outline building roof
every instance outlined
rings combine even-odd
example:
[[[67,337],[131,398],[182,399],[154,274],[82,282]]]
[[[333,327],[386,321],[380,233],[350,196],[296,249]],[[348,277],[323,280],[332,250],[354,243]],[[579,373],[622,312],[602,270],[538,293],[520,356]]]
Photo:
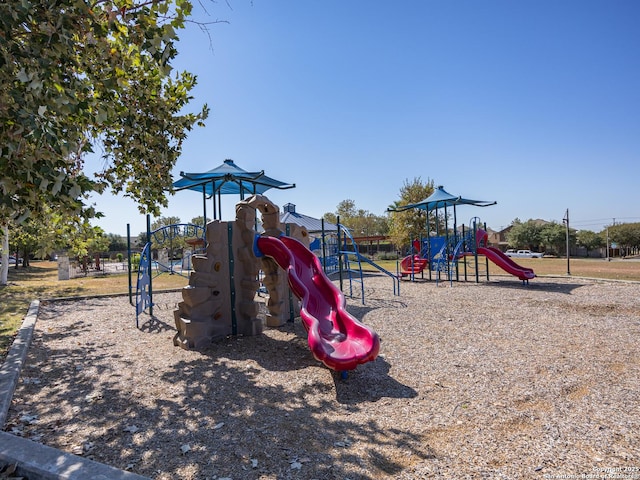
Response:
[[[293,223],[306,228],[308,232],[322,232],[322,220],[318,219],[299,213],[295,212],[295,205],[289,203],[283,207],[284,211],[280,215],[280,220],[282,224]],[[324,231],[337,231],[338,229],[337,225],[327,221],[324,221]]]

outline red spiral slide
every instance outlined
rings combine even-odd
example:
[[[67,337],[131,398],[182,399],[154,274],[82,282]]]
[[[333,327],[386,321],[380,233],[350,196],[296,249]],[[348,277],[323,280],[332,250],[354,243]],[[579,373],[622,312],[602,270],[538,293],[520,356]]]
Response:
[[[256,239],[257,255],[263,254],[274,259],[280,267],[287,271],[290,286],[294,294],[302,301],[301,318],[308,335],[308,343],[313,356],[331,369],[342,372],[355,369],[358,365],[376,359],[380,346],[380,339],[374,331],[360,322],[348,313],[345,308],[345,299],[342,293],[323,272],[319,259],[301,243],[295,239],[287,236],[275,237],[261,236]]]

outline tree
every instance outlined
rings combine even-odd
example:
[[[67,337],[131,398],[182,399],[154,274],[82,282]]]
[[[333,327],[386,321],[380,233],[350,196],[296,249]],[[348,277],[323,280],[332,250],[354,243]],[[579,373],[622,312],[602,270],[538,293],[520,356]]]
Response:
[[[410,244],[411,239],[420,238],[427,235],[427,230],[426,226],[427,218],[427,211],[420,209],[411,209],[400,212],[391,212],[389,219],[389,233],[394,244],[399,248]],[[396,208],[401,206],[419,202],[430,196],[434,190],[434,180],[428,180],[424,184],[420,177],[415,177],[412,181],[406,180],[400,190],[399,197],[391,207]],[[431,216],[430,221],[434,231],[438,220]]]
[[[177,31],[183,27],[193,7],[189,0],[106,0],[92,3],[80,0],[31,0],[27,2],[12,1],[0,3],[0,170],[3,180],[0,189],[0,226],[6,236],[9,223],[19,223],[36,214],[43,204],[81,220],[94,213],[85,203],[88,192],[104,190],[105,185],[138,201],[140,211],[157,215],[161,206],[168,205],[165,193],[172,190],[171,171],[179,155],[188,131],[205,120],[209,112],[205,104],[198,113],[186,112],[197,79],[188,72],[171,73],[171,63],[176,56]],[[97,148],[101,150],[104,169],[92,180],[82,172],[86,156]],[[6,284],[6,273],[4,269],[0,283]]]
[[[116,234],[111,233],[106,235],[109,242],[108,249],[111,252],[119,252],[127,250],[127,243],[121,236]]]
[[[337,206],[335,213],[324,213],[323,218],[328,221],[336,224],[339,218],[341,224],[348,228],[356,236],[361,236],[384,235],[388,230],[387,218],[383,216],[378,216],[364,209],[357,209],[354,201],[350,199],[341,201]]]
[[[206,224],[210,222],[211,220],[208,216],[205,220],[205,217],[201,215],[202,216],[198,216],[191,219],[190,223],[196,225],[203,226],[201,227],[206,227]]]
[[[576,234],[576,244],[585,248],[588,256],[590,251],[592,251],[598,248],[604,247],[606,242],[602,235],[589,230],[579,230]]]
[[[566,228],[556,222],[548,222],[530,219],[525,222],[523,222],[516,218],[511,224],[511,228],[507,234],[506,239],[510,247],[515,248],[525,248],[537,251],[544,249],[548,252],[552,251],[558,253],[566,250]],[[569,235],[570,245],[575,245],[576,241],[576,231],[570,228]]]
[[[20,224],[14,223],[9,226],[11,251],[20,251],[24,261],[22,265],[28,268],[31,256],[38,258],[44,258],[59,249],[65,248],[73,242],[71,237],[76,236],[79,222],[74,217],[70,218],[44,204],[39,210]]]
[[[555,222],[551,222],[541,226],[538,238],[547,251],[551,249],[556,252],[566,252],[567,232],[566,227]],[[576,244],[576,230],[569,228],[569,242],[570,246]]]
[[[608,228],[610,241],[618,244],[621,250],[625,251],[624,255],[628,255],[633,252],[637,252],[640,247],[640,223],[626,223],[610,226]]]
[[[326,221],[333,223],[337,223],[339,218],[341,224],[347,225],[351,218],[356,216],[356,210],[354,201],[350,199],[347,199],[340,202],[337,206],[335,212],[329,212],[324,214],[323,217]]]
[[[56,227],[58,237],[65,240],[64,248],[69,251],[70,256],[76,257],[81,261],[84,272],[87,273],[90,256],[95,258],[96,269],[100,269],[99,256],[100,254],[107,251],[109,243],[109,239],[101,227],[92,226],[88,220],[74,222],[64,221],[58,223]]]
[[[9,243],[15,246],[10,251],[17,252],[22,260],[22,267],[26,268],[30,266],[30,256],[38,250],[39,246],[39,239],[48,235],[46,231],[47,225],[30,219],[19,225],[11,226],[10,231],[10,238],[13,240]],[[16,268],[18,268],[18,262],[16,262]]]
[[[540,236],[542,228],[540,222],[530,219],[526,222],[522,222],[518,219],[516,219],[511,223],[511,228],[507,234],[506,239],[510,247],[515,248],[527,248],[533,250],[537,250],[541,242],[541,236]]]
[[[333,223],[337,223],[339,217],[340,223],[350,230],[354,237],[368,237],[388,234],[388,220],[386,216],[379,216],[363,209],[357,209],[354,200],[347,199],[340,202],[337,206],[335,213],[325,213],[323,217],[326,221]],[[366,252],[371,253],[369,248]]]

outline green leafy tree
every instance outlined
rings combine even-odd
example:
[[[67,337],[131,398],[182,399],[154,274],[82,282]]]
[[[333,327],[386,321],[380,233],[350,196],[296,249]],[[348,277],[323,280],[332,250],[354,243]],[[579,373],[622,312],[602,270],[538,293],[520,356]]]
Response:
[[[541,236],[542,227],[540,223],[531,219],[525,222],[521,222],[519,219],[515,219],[512,223],[511,228],[507,234],[506,239],[510,247],[515,248],[525,248],[533,250],[536,250],[542,241]]]
[[[356,216],[356,208],[355,203],[352,199],[347,199],[340,202],[337,206],[335,212],[324,213],[323,218],[332,223],[337,223],[339,218],[341,224],[346,225],[350,222],[350,219]]]
[[[639,250],[640,248],[640,223],[625,223],[611,226],[608,227],[610,241],[618,244],[624,255],[628,255]]]
[[[389,216],[389,234],[394,244],[399,248],[410,244],[411,239],[425,237],[427,234],[427,211],[420,209],[412,209],[399,212],[391,212]],[[430,196],[434,190],[434,181],[432,180],[423,183],[420,177],[415,177],[412,181],[406,180],[400,190],[399,197],[390,208],[396,208],[401,206],[419,202]],[[431,224],[430,227],[431,231],[435,231],[438,220],[434,215],[429,215]]]
[[[370,227],[368,231],[372,232],[373,235],[388,235],[389,229],[389,220],[388,215],[381,216],[373,215],[369,220],[371,223]]]
[[[113,252],[119,252],[127,250],[127,242],[121,236],[116,234],[111,233],[106,236],[109,242],[108,251]]]
[[[12,251],[20,251],[24,261],[23,266],[28,267],[32,256],[36,258],[44,258],[59,249],[63,249],[71,242],[69,237],[76,234],[78,222],[77,218],[68,216],[51,208],[44,204],[39,210],[20,224],[13,223],[10,227],[10,234]]]
[[[65,248],[71,257],[75,257],[81,262],[83,270],[87,273],[90,260],[92,257],[95,261],[96,268],[100,268],[99,258],[100,254],[108,252],[109,243],[109,239],[101,227],[92,226],[88,220],[73,222],[61,222],[57,228],[60,237],[66,240]]]
[[[186,245],[185,239],[177,232],[176,232],[171,229],[163,230],[163,235],[156,235],[152,236],[151,241],[152,241],[151,248],[155,250],[162,249],[167,249],[171,258],[177,255]],[[167,217],[161,217],[152,222],[151,227],[151,232],[173,225],[181,224],[180,218],[176,216],[169,216]],[[146,244],[146,232],[140,234],[139,238],[144,237],[144,243],[140,243],[143,245]]]
[[[587,256],[592,251],[599,248],[604,247],[606,242],[602,235],[589,230],[580,230],[576,232],[576,244],[585,248],[587,252]]]
[[[325,213],[322,218],[332,223],[337,223],[339,217],[341,224],[348,228],[354,236],[362,236],[385,235],[388,230],[388,226],[386,217],[376,215],[366,210],[356,208],[355,202],[350,199],[342,201],[337,205],[335,213]]]
[[[206,224],[210,222],[212,220],[211,219],[207,217],[206,220],[204,216],[198,216],[191,219],[190,223],[196,225],[203,226],[201,227],[206,227]]]
[[[337,207],[335,213],[327,213],[322,217],[327,221],[333,223],[337,223],[339,217],[340,223],[350,230],[354,237],[368,237],[388,234],[388,220],[386,216],[378,216],[366,210],[356,208],[356,203],[352,200],[348,199],[340,202]],[[366,242],[360,244],[359,248],[361,253],[371,253]]]
[[[22,263],[22,267],[26,268],[30,266],[30,257],[39,249],[39,239],[46,235],[47,225],[33,220],[29,219],[19,225],[13,226],[10,230],[11,243],[14,247],[10,251],[18,252],[19,256],[23,259]],[[18,268],[18,262],[16,262],[16,268]]]
[[[151,224],[151,231],[154,231],[163,227],[179,224],[181,223],[181,219],[176,216],[169,216],[167,217],[161,217],[155,220]]]
[[[31,0],[0,2],[0,170],[3,179],[0,189],[0,227],[7,236],[9,223],[20,223],[36,213],[43,203],[80,220],[94,213],[85,203],[88,194],[110,185],[113,191],[137,199],[141,213],[158,214],[160,207],[167,205],[166,193],[172,189],[171,171],[180,153],[185,136],[196,125],[201,125],[209,113],[206,105],[197,113],[188,112],[191,92],[197,79],[188,72],[173,73],[171,64],[177,54],[175,43],[192,10],[192,3],[187,0],[108,0],[97,2],[78,0]],[[96,147],[100,149],[104,167],[93,180],[83,173],[85,159]],[[2,270],[1,284],[6,284],[6,270]]]
[[[564,252],[566,255],[566,246],[567,234],[566,227],[556,222],[551,222],[541,226],[539,234],[540,244],[537,248],[540,249],[543,244],[546,250],[552,250],[556,252]],[[576,233],[574,229],[569,229],[569,240],[570,246],[576,244]]]
[[[331,212],[328,212],[324,214],[322,218],[327,222],[333,223],[336,224],[337,222],[337,217],[335,213]]]

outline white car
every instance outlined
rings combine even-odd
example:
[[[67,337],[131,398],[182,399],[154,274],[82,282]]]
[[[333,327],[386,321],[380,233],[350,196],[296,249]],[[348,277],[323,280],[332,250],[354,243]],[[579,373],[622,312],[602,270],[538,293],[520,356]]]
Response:
[[[543,258],[544,253],[537,252],[533,252],[530,250],[520,250],[510,249],[505,252],[507,256],[511,257],[522,258]]]

